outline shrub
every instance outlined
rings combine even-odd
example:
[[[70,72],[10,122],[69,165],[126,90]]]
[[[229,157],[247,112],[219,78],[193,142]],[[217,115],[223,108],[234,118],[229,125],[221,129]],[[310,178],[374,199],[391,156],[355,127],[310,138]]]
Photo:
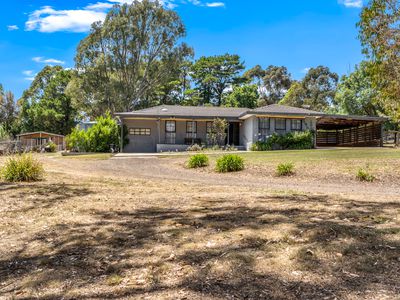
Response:
[[[240,171],[244,169],[244,162],[243,158],[235,154],[227,154],[217,159],[216,170],[218,172],[224,172],[222,173],[229,172],[233,172]]]
[[[293,163],[280,163],[277,167],[276,171],[278,176],[289,176],[294,174],[294,167],[295,167]]]
[[[357,172],[356,177],[359,181],[373,182],[376,179],[375,176],[370,173],[365,169],[361,168],[359,168]]]
[[[301,132],[290,132],[284,135],[280,135],[275,133],[268,137],[265,142],[259,141],[251,145],[251,151],[264,151],[275,150],[298,149],[310,149],[314,147],[313,140],[313,133],[310,131],[305,131]]]
[[[118,126],[117,122],[113,119],[109,113],[105,115],[96,119],[97,123],[86,131],[77,129],[78,128],[73,129],[70,135],[67,136],[67,148],[73,151],[84,152],[110,152],[111,148],[111,145],[114,145],[114,149],[120,145],[120,126]],[[126,137],[128,130],[124,125],[124,144],[127,144],[129,140]]]
[[[200,151],[202,151],[202,147],[201,146],[197,144],[194,144],[190,146],[187,148],[187,151],[195,152]]]
[[[209,159],[207,155],[203,154],[197,154],[192,156],[191,156],[188,162],[188,167],[191,168],[198,168],[205,167],[209,165]]]
[[[45,147],[46,151],[48,152],[52,152],[52,153],[56,152],[57,149],[57,145],[53,142],[49,142]]]
[[[7,181],[11,182],[32,181],[37,181],[42,179],[44,174],[44,170],[42,164],[38,160],[33,158],[32,155],[24,154],[20,156],[11,157],[7,160],[5,166],[1,170],[2,178]]]
[[[80,130],[76,128],[74,128],[71,133],[66,138],[66,144],[68,149],[72,151],[82,152],[86,152],[89,151],[88,140],[87,134],[84,130]]]

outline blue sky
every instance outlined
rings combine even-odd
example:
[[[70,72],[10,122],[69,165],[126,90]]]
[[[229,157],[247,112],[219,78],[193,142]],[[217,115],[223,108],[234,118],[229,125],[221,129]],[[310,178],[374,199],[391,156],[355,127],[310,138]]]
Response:
[[[363,59],[356,26],[362,6],[362,0],[284,0],[164,0],[164,5],[177,11],[182,18],[187,28],[187,36],[185,41],[195,49],[196,56],[230,53],[240,55],[248,68],[258,64],[264,67],[271,65],[285,65],[295,79],[301,78],[307,68],[319,65],[325,65],[341,75],[345,74]],[[14,92],[16,97],[20,97],[24,89],[28,88],[34,75],[47,64],[60,64],[66,67],[74,67],[73,58],[77,44],[86,34],[91,22],[104,18],[106,11],[113,3],[130,1],[128,0],[19,0],[4,2],[0,20],[0,81],[6,89]]]

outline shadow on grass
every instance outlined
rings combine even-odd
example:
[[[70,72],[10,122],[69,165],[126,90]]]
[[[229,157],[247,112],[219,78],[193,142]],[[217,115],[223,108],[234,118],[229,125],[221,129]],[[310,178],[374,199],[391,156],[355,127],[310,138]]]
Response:
[[[91,220],[69,224],[59,224],[34,236],[28,243],[43,245],[43,250],[27,254],[22,251],[12,257],[0,260],[0,279],[7,287],[0,286],[0,295],[10,295],[24,289],[43,292],[34,297],[21,294],[20,299],[51,299],[64,297],[78,299],[115,299],[123,297],[149,296],[176,299],[181,291],[187,299],[201,299],[207,297],[222,299],[326,299],[343,298],[349,294],[363,298],[369,290],[382,290],[392,295],[400,293],[398,283],[400,279],[399,240],[393,237],[400,232],[392,219],[400,209],[400,203],[357,202],[344,199],[334,199],[327,196],[270,196],[260,199],[256,207],[232,205],[229,201],[204,201],[204,206],[183,208],[164,207],[115,211],[96,210],[90,212]],[[259,267],[260,258],[267,260],[283,254],[290,248],[294,249],[285,258],[304,276],[294,277],[278,266],[265,266],[262,272]],[[278,237],[270,238],[259,233],[282,225],[287,224],[291,229]],[[111,276],[122,279],[115,284],[107,281]],[[206,244],[220,237],[220,243]],[[390,224],[383,227],[377,225]]]

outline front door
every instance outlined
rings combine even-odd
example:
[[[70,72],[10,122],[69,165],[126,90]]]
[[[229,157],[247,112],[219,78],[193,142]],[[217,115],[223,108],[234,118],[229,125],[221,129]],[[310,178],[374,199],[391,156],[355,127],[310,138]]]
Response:
[[[232,145],[239,146],[240,144],[240,131],[240,127],[238,122],[231,122],[233,123],[229,123],[229,126],[227,138],[227,144]]]

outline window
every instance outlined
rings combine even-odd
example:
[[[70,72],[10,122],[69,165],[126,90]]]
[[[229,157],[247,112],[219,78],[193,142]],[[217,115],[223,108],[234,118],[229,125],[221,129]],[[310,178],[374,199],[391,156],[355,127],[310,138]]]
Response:
[[[195,121],[187,121],[186,124],[186,137],[189,138],[196,138],[197,132],[197,122]]]
[[[301,131],[302,129],[302,120],[300,119],[292,119],[291,122],[291,130],[297,131]]]
[[[268,118],[259,118],[258,131],[260,140],[265,140],[268,134],[269,134],[270,124],[270,119]]]
[[[176,132],[176,122],[174,121],[166,121],[165,128],[165,143],[168,144],[175,144]]]
[[[206,124],[206,139],[207,145],[211,145],[212,144],[211,137],[212,133],[213,123],[212,121],[207,121]]]
[[[286,130],[286,119],[277,118],[276,120],[275,118],[275,130]]]
[[[130,128],[129,130],[129,134],[131,135],[150,136],[151,134],[151,129],[147,128]]]

